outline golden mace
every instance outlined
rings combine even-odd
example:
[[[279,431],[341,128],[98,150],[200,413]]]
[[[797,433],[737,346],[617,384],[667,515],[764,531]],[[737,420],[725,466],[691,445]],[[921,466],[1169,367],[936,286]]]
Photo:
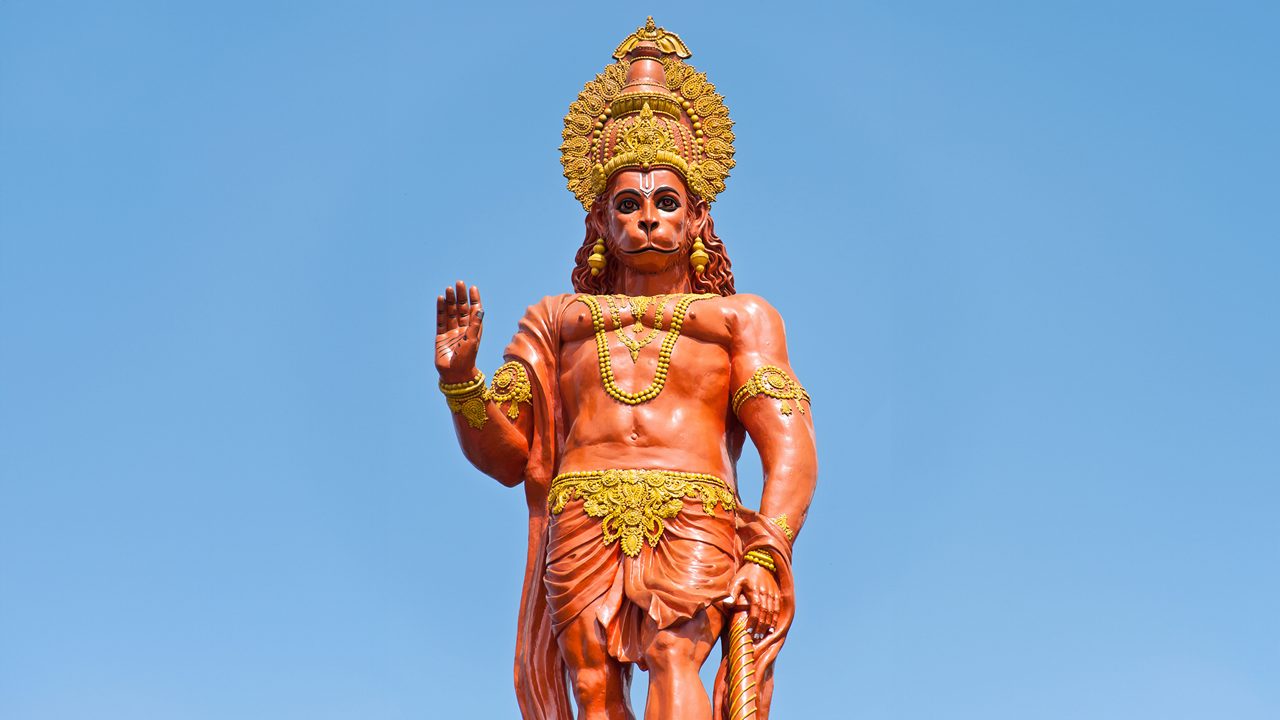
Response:
[[[748,628],[748,613],[739,611],[732,618],[729,642],[728,689],[730,720],[743,720],[754,717],[757,711],[757,697],[755,675],[754,643]]]

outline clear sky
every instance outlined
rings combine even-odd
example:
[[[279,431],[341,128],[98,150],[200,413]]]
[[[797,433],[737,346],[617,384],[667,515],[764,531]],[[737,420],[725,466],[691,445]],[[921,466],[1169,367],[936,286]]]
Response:
[[[779,665],[776,717],[884,720],[1269,719],[1280,717],[1280,220],[1280,111],[1275,2],[618,3],[0,3],[0,717],[11,720],[515,718],[510,676],[525,534],[523,494],[480,476],[459,454],[432,367],[433,297],[458,277],[480,285],[489,311],[481,366],[492,370],[525,305],[566,289],[583,212],[563,186],[556,147],[567,103],[647,14],[685,39],[737,119],[737,166],[713,212],[743,290],[765,295],[786,318],[794,367],[815,398],[822,473],[809,525],[797,549],[799,616]],[[759,496],[759,463],[742,464],[749,505]]]

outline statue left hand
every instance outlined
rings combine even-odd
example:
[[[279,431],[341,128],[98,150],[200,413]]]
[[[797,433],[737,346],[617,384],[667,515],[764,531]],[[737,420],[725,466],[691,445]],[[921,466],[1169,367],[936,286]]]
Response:
[[[731,584],[730,595],[725,601],[735,609],[744,609],[748,611],[748,627],[756,641],[773,632],[780,609],[780,590],[773,573],[763,567],[752,562],[744,562],[737,572]]]

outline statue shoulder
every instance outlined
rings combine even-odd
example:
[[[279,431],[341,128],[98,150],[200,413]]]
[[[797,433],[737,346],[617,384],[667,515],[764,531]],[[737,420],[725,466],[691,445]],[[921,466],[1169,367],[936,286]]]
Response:
[[[747,293],[740,293],[720,298],[721,302],[731,326],[736,330],[761,332],[766,331],[772,334],[775,330],[780,333],[782,329],[782,318],[777,309],[764,298],[758,295]]]
[[[530,334],[550,338],[555,336],[561,323],[565,310],[577,296],[576,292],[545,296],[527,307],[518,324],[517,336],[524,334]]]
[[[717,299],[724,315],[724,322],[729,331],[731,355],[739,356],[764,354],[771,356],[778,354],[785,356],[786,337],[784,324],[781,315],[773,305],[759,295],[744,293]]]
[[[558,317],[562,311],[578,297],[579,293],[561,293],[563,294],[547,295],[527,307],[525,313],[525,317],[542,317],[552,320]]]
[[[557,348],[562,341],[563,334],[562,321],[566,310],[577,296],[576,292],[567,294],[549,295],[528,306],[519,321],[516,332],[504,351],[504,356],[508,359],[519,359],[532,368],[538,367],[554,358]]]

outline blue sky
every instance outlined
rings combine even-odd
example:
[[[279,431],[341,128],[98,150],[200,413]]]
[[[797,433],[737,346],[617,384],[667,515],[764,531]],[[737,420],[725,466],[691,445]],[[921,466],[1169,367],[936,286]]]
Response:
[[[510,670],[524,541],[523,496],[477,474],[458,453],[431,365],[433,296],[459,276],[481,285],[488,310],[482,365],[491,370],[525,305],[567,288],[571,257],[582,238],[581,209],[563,187],[556,148],[566,104],[646,14],[683,36],[736,118],[738,165],[713,212],[743,290],[767,296],[786,317],[794,366],[814,396],[823,474],[798,554],[799,616],[778,670],[777,717],[907,720],[1274,718],[1280,715],[1280,378],[1280,253],[1276,6],[1267,2],[686,4],[166,3],[7,2],[0,7],[0,713],[15,720],[516,717]],[[759,496],[758,461],[743,462],[747,500]]]

